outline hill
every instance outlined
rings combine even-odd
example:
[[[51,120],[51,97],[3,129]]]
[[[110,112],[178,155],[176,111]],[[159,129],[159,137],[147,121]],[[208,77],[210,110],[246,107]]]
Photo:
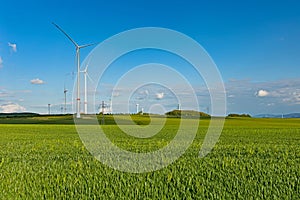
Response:
[[[258,118],[300,118],[300,113],[292,113],[288,114],[282,114],[284,115],[280,114],[276,115],[277,114],[262,114],[256,115],[253,117]]]
[[[180,117],[182,116],[190,118],[197,118],[199,117],[204,118],[208,118],[212,117],[208,114],[203,112],[201,112],[190,110],[174,110],[170,111],[164,114],[170,117]]]

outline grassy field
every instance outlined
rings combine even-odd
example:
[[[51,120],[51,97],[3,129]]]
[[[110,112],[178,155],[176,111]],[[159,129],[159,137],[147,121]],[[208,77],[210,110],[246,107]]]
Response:
[[[250,119],[236,118],[226,119],[225,126],[219,141],[212,152],[201,160],[198,155],[202,143],[209,123],[209,119],[200,120],[200,126],[196,137],[193,143],[183,156],[169,166],[161,170],[142,174],[125,173],[114,170],[97,161],[84,147],[70,118],[58,117],[50,119],[18,119],[20,124],[13,120],[0,121],[9,123],[0,125],[0,199],[300,199],[300,119]],[[134,139],[125,136],[116,125],[105,125],[104,129],[108,137],[120,147],[133,151],[143,151],[154,150],[167,144],[173,138],[179,119],[168,119],[163,131],[153,138],[135,141]],[[133,119],[139,124],[147,124],[150,120],[146,117],[137,117]],[[40,124],[29,124],[34,122]]]

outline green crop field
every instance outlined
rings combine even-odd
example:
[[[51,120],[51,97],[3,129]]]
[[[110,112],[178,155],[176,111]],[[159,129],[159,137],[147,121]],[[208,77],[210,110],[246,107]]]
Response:
[[[110,168],[95,159],[86,149],[82,143],[74,126],[70,121],[70,115],[66,119],[54,117],[50,124],[44,124],[41,118],[21,119],[17,122],[12,119],[2,119],[0,126],[0,199],[281,199],[300,199],[300,119],[253,119],[233,118],[227,119],[221,136],[213,151],[204,158],[199,158],[198,155],[209,123],[209,119],[200,120],[200,125],[195,140],[186,152],[172,164],[158,171],[139,174],[121,172]],[[178,126],[179,119],[169,119],[161,132],[152,138],[136,140],[127,136],[115,125],[104,125],[103,127],[108,137],[117,145],[131,151],[150,151],[158,149],[166,145],[174,136],[174,131]],[[138,116],[134,118],[137,124],[148,124],[149,118]]]

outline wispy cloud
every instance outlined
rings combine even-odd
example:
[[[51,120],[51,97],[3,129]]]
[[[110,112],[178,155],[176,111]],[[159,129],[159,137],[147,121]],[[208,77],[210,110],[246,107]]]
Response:
[[[10,95],[7,91],[3,90],[0,90],[0,98],[7,97],[11,96]]]
[[[9,113],[22,112],[26,111],[26,108],[18,104],[9,102],[9,103],[4,104],[0,105],[0,112],[3,113]]]
[[[113,98],[114,97],[116,97],[120,96],[120,91],[116,90],[115,89],[112,93]]]
[[[300,105],[300,92],[299,90],[295,92],[291,92],[290,95],[283,98],[282,101],[290,104],[296,104]]]
[[[30,80],[30,83],[32,84],[39,85],[44,84],[46,83],[42,80],[38,78]]]
[[[17,45],[13,43],[8,42],[8,46],[9,46],[12,52],[17,52]]]
[[[0,98],[6,98],[6,102],[9,98],[9,101],[14,101],[15,99],[13,98],[20,96],[18,95],[22,95],[27,94],[33,92],[30,90],[8,90],[4,88],[0,88]]]
[[[300,110],[300,79],[295,79],[277,80],[266,82],[255,82],[248,79],[243,80],[231,80],[225,83],[226,94],[227,98],[227,108],[228,112],[247,113],[253,114],[264,113],[294,112]],[[143,107],[146,113],[149,107],[154,104],[162,104],[167,110],[176,108],[179,100],[181,105],[186,109],[184,106],[190,106],[192,101],[193,95],[195,92],[200,108],[206,111],[207,107],[211,107],[211,97],[209,92],[216,90],[212,89],[208,90],[204,85],[194,85],[192,90],[182,86],[183,85],[171,85],[170,88],[165,88],[156,84],[151,84],[139,88],[134,91],[130,97],[129,101],[123,98],[123,94],[131,93],[133,88],[126,85],[122,85],[122,88],[115,88],[113,97],[119,96],[113,101],[114,111],[123,112],[123,107],[130,107],[130,110],[135,111],[135,106],[138,102],[142,108]],[[113,87],[101,87],[101,99],[99,96],[99,102],[103,99],[107,99],[111,96]],[[102,92],[107,90],[107,93]],[[188,109],[195,109],[192,107]]]

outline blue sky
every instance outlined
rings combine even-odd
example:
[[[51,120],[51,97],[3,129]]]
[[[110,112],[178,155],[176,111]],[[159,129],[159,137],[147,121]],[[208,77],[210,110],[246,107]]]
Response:
[[[194,39],[204,47],[218,67],[225,84],[227,95],[227,112],[258,114],[263,113],[283,113],[300,112],[300,1],[295,1],[175,1],[160,1],[156,0],[148,1],[131,0],[127,1],[6,1],[1,3],[0,12],[0,112],[16,111],[25,111],[47,113],[47,103],[52,104],[52,112],[59,113],[64,100],[63,90],[64,84],[69,91],[67,95],[68,109],[71,113],[72,91],[75,78],[72,74],[75,70],[75,50],[73,46],[50,22],[54,22],[61,26],[77,43],[82,44],[93,42],[100,42],[122,31],[142,27],[162,27],[172,29],[183,33]],[[193,71],[186,66],[186,77],[196,89],[199,95],[200,109],[205,111],[210,104],[207,92],[202,82],[198,83],[192,75]],[[164,93],[160,87],[152,91],[153,102],[159,103],[170,102],[167,97],[168,91]],[[102,93],[95,99],[99,101],[109,99],[112,83],[104,79],[103,86],[106,93]],[[155,61],[161,61],[161,57],[155,52],[150,52],[148,56],[136,58],[140,63],[152,61],[147,57],[156,57]],[[81,50],[82,61],[93,48],[92,47]],[[164,59],[169,61],[170,66],[176,62],[167,55],[162,55]],[[111,74],[116,80],[118,70],[111,70]],[[135,63],[128,57],[126,63]],[[166,108],[171,109],[173,104]],[[126,91],[126,85],[122,90]]]

